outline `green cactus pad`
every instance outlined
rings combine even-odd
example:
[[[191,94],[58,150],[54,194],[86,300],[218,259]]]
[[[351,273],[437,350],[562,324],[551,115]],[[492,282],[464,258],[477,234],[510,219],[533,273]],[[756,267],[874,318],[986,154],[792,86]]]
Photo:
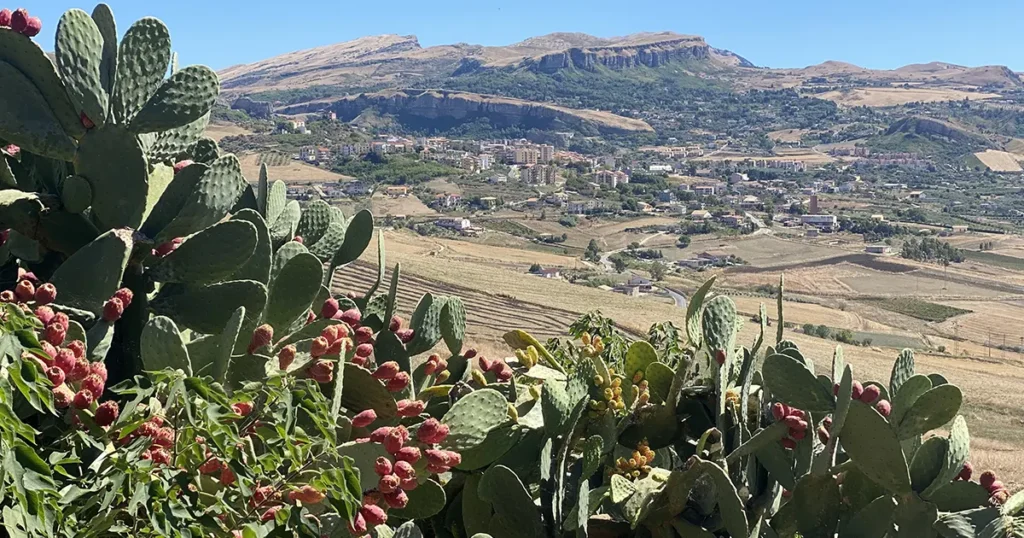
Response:
[[[75,145],[51,110],[43,95],[22,72],[8,62],[0,60],[0,77],[3,81],[3,85],[0,89],[0,115],[5,119],[0,125],[0,137],[11,143],[15,143],[27,151],[69,161],[75,153]],[[8,32],[0,29],[0,36]]]
[[[271,184],[266,204],[266,210],[265,217],[268,225],[272,226],[276,221],[287,204],[287,186],[283,181],[277,180]]]
[[[266,284],[270,282],[271,260],[272,253],[268,228],[259,213],[250,209],[244,209],[232,215],[231,220],[251,223],[255,227],[257,240],[252,254],[246,261],[232,276],[232,280],[252,280]]]
[[[471,471],[483,468],[497,460],[525,437],[526,431],[521,427],[511,424],[500,426],[488,432],[483,442],[471,448],[461,452],[462,460],[457,469],[465,471]]]
[[[638,373],[644,375],[648,367],[653,363],[657,361],[657,352],[651,344],[643,340],[638,340],[631,344],[626,353],[624,369],[624,376],[628,383],[632,384],[633,377]]]
[[[206,164],[210,164],[220,157],[220,150],[216,141],[210,138],[205,137],[201,137],[193,143],[187,151],[195,162],[201,162]]]
[[[153,279],[162,282],[173,282],[189,284],[205,284],[221,281],[235,273],[253,254],[258,240],[255,226],[248,222],[237,220],[229,220],[212,226],[190,237],[175,250],[162,258],[150,268],[149,273]]]
[[[332,222],[325,231],[321,238],[317,242],[310,245],[309,251],[325,262],[329,262],[332,258],[335,252],[341,247],[344,242],[346,230],[342,223]]]
[[[120,286],[121,280],[132,249],[133,243],[131,231],[126,229],[119,229],[106,232],[68,258],[56,271],[51,278],[51,283],[58,287],[61,303],[97,314],[102,310],[104,302],[108,300]]]
[[[342,395],[342,406],[356,413],[372,408],[377,414],[378,420],[385,422],[397,416],[397,407],[394,396],[379,381],[373,378],[371,372],[366,369],[351,363],[345,363],[343,379],[344,387]]]
[[[195,121],[209,112],[219,92],[219,82],[216,73],[206,66],[190,66],[176,72],[160,86],[136,115],[131,119],[130,128],[134,133],[146,133],[177,128]]]
[[[300,253],[289,261],[272,281],[264,315],[264,322],[270,324],[276,332],[284,330],[297,318],[306,314],[320,290],[323,268],[316,256],[306,253]]]
[[[50,114],[58,123],[67,136],[78,139],[85,133],[78,114],[59,77],[55,65],[35,41],[4,27],[0,32],[0,60],[9,64],[26,77],[42,96],[47,105]],[[9,87],[14,84],[13,79],[4,75],[4,91],[1,95],[6,95]],[[17,143],[27,149],[27,145],[19,143],[13,138],[6,137],[10,143]],[[38,154],[56,156],[51,153],[39,150]],[[5,114],[5,124],[11,121],[10,116]],[[36,114],[29,114],[31,118]]]
[[[262,313],[268,294],[264,285],[256,281],[238,280],[204,286],[164,285],[150,304],[155,313],[170,317],[183,326],[206,335],[220,333],[239,306],[244,306],[247,314],[247,324],[251,324]]]
[[[695,347],[700,347],[703,340],[701,330],[701,324],[703,303],[706,296],[715,282],[716,276],[712,276],[691,296],[688,302],[685,320],[686,331],[688,339],[691,345]]]
[[[80,213],[86,210],[90,206],[92,197],[92,190],[88,181],[84,178],[80,176],[75,175],[73,176],[68,176],[61,185],[61,198],[62,204],[66,210],[72,213]]]
[[[724,350],[729,361],[728,357],[732,354],[735,336],[736,318],[736,310],[735,303],[727,296],[720,295],[715,297],[705,305],[702,316],[702,329],[704,342],[711,351]]]
[[[831,434],[837,436],[841,433],[852,402],[852,387],[853,377],[851,365],[846,365],[840,381],[840,389],[837,398],[836,410],[833,415],[833,423],[831,429]]]
[[[963,395],[960,389],[954,385],[941,385],[922,394],[904,415],[897,428],[900,439],[905,439],[922,434],[942,426],[952,420],[957,414],[962,404]]]
[[[303,208],[296,232],[296,235],[301,236],[303,240],[311,245],[316,243],[323,236],[331,222],[331,215],[330,206],[325,202],[321,200],[312,200]]]
[[[267,200],[269,193],[269,182],[267,165],[261,162],[260,167],[256,193],[257,205],[257,211],[264,217],[266,216],[267,206]]]
[[[201,139],[209,123],[211,114],[207,113],[194,121],[182,126],[154,133],[146,133],[139,136],[148,157],[151,161],[170,161],[182,155]]]
[[[841,345],[837,345],[833,354],[831,379],[835,382],[841,379],[845,366],[844,354]]]
[[[856,466],[847,465],[843,477],[842,491],[845,503],[849,512],[855,513],[879,497],[884,496],[892,497],[887,491],[872,479],[866,475]]]
[[[903,349],[900,353],[894,363],[891,372],[889,390],[890,394],[897,394],[903,383],[915,374],[915,363],[913,350],[909,349]]]
[[[108,353],[113,340],[114,328],[114,324],[104,321],[101,319],[86,332],[87,356],[91,361],[103,361]]]
[[[336,251],[331,259],[331,267],[333,268],[346,265],[359,258],[368,246],[373,234],[373,221],[372,214],[366,210],[361,210],[349,222],[346,228],[345,237],[341,247]]]
[[[122,124],[129,124],[135,116],[159,88],[167,72],[171,53],[170,36],[167,28],[159,19],[147,17],[135,22],[125,33],[120,44],[117,58],[115,91],[111,100],[111,106],[115,120]]]
[[[300,254],[308,253],[306,247],[301,243],[293,241],[289,241],[276,250],[273,256],[270,274],[270,279],[274,280],[284,267],[291,259]]]
[[[481,499],[490,503],[495,512],[490,524],[490,532],[492,536],[503,537],[520,537],[541,536],[545,534],[539,511],[535,505],[529,492],[515,473],[504,465],[494,465],[483,474],[478,487],[478,493]]]
[[[98,4],[90,15],[103,39],[103,47],[100,66],[100,82],[108,97],[114,92],[118,49],[116,23],[111,9],[105,4]]]
[[[842,445],[851,459],[860,471],[888,490],[898,494],[904,494],[912,491],[908,467],[895,432],[884,418],[872,407],[859,401],[853,401],[840,436]]]
[[[911,485],[914,491],[921,492],[934,482],[936,477],[940,474],[944,464],[949,441],[941,437],[931,437],[923,442],[914,454],[910,467]]]
[[[174,219],[188,201],[199,182],[209,169],[207,165],[196,163],[188,166],[173,174],[171,180],[164,188],[155,202],[149,208],[140,231],[150,237],[154,237]],[[147,195],[147,207],[149,204],[149,198],[156,192],[152,192]],[[155,184],[153,190],[158,189]]]
[[[361,486],[364,491],[368,491],[376,488],[377,482],[370,478],[377,476],[375,469],[375,462],[379,457],[390,458],[390,454],[387,453],[382,444],[364,442],[360,443],[354,442],[341,445],[337,450],[339,457],[350,457],[353,461],[353,465],[359,472],[361,479]]]
[[[962,470],[964,463],[968,460],[970,453],[970,437],[966,421],[963,416],[958,415],[953,421],[947,441],[947,448],[941,472],[921,495],[927,499],[939,489],[954,479]]]
[[[611,502],[615,504],[622,504],[631,496],[636,492],[636,488],[631,481],[620,475],[613,474],[610,479],[610,485],[609,490]]]
[[[423,295],[411,317],[409,327],[414,330],[413,340],[406,345],[409,355],[415,355],[428,351],[441,340],[441,314],[447,301],[447,297],[435,296],[429,293]]]
[[[426,480],[414,490],[407,492],[409,501],[405,509],[389,509],[389,515],[400,519],[423,520],[434,516],[443,510],[447,502],[444,488],[433,480]]]
[[[156,235],[160,241],[189,235],[218,222],[226,216],[240,196],[246,184],[236,157],[229,154],[214,161],[199,180],[194,189],[188,196],[177,215]],[[178,176],[186,171],[182,170]]]
[[[901,498],[897,506],[893,521],[900,532],[896,533],[896,538],[917,538],[923,536],[938,536],[932,528],[938,517],[938,512],[935,505],[912,494]]]
[[[856,512],[840,533],[840,537],[884,538],[892,529],[892,521],[896,506],[891,496],[880,496]]]
[[[461,299],[457,297],[450,297],[445,303],[441,313],[440,326],[442,337],[450,352],[454,355],[460,355],[466,334],[466,309]]]
[[[835,408],[835,401],[830,391],[821,385],[812,373],[800,362],[787,355],[777,353],[765,359],[762,369],[765,384],[779,401],[802,410],[817,412],[832,412]]]
[[[957,480],[949,483],[935,491],[928,499],[929,502],[934,503],[939,510],[947,512],[956,512],[987,506],[990,495],[988,491],[978,483],[967,481]]]
[[[93,215],[108,228],[124,227],[139,228],[146,206],[149,171],[147,161],[137,138],[122,127],[108,124],[102,127],[90,130],[82,140],[75,158],[75,171],[90,181],[93,197],[92,203]]]
[[[101,69],[103,58],[104,38],[94,21],[87,13],[79,9],[70,9],[63,14],[57,26],[55,52],[56,63],[68,93],[77,110],[84,114],[97,126],[105,124],[108,102],[108,94],[103,84]]]
[[[273,354],[277,354],[283,347],[305,340],[312,339],[320,335],[325,328],[330,325],[341,324],[342,322],[337,320],[319,319],[312,323],[304,326],[298,330],[277,341],[273,347]]]
[[[166,368],[180,369],[188,375],[192,376],[192,368],[188,353],[179,331],[173,320],[164,316],[155,316],[147,323],[141,335],[141,353],[144,369],[150,371],[158,371]]]
[[[458,451],[468,450],[484,442],[489,432],[505,423],[507,419],[508,403],[502,394],[492,389],[482,389],[473,392],[460,399],[450,408],[441,421],[449,426],[450,431],[449,435],[441,445],[446,449]]]
[[[889,419],[892,424],[900,424],[903,418],[920,396],[932,389],[932,385],[931,381],[927,376],[919,375],[914,375],[903,382],[892,400],[892,410]]]
[[[479,497],[478,489],[482,477],[482,474],[469,474],[467,478],[461,497],[461,509],[463,524],[467,535],[473,535],[488,530],[493,511],[491,504]]]
[[[648,387],[651,399],[654,403],[659,403],[667,401],[675,373],[670,367],[663,363],[659,362],[649,364],[646,370],[645,378],[648,382]]]
[[[272,245],[278,246],[293,239],[301,216],[301,207],[297,201],[291,200],[286,204],[285,208],[270,227],[270,234]]]
[[[841,502],[840,488],[834,477],[830,474],[819,475],[809,474],[800,478],[789,502],[793,504],[796,511],[797,529],[805,537],[824,536],[832,536],[839,521]]]

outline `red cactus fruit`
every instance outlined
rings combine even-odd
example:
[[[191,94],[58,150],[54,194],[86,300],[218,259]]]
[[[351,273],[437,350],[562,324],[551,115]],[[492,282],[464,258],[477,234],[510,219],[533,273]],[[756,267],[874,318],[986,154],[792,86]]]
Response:
[[[102,362],[94,362],[90,364],[90,373],[99,377],[106,384],[108,377],[108,373],[105,364]]]
[[[441,423],[435,418],[429,418],[421,424],[417,432],[417,438],[422,442],[428,444],[435,444],[443,442],[449,433],[449,429],[448,425]]]
[[[413,340],[415,336],[415,330],[408,328],[403,329],[399,329],[398,331],[395,331],[395,334],[403,344],[407,344]]]
[[[366,504],[360,508],[359,513],[365,520],[367,525],[375,527],[379,525],[387,524],[387,514],[381,507],[373,504]]]
[[[248,352],[251,354],[263,347],[271,344],[273,340],[273,335],[274,331],[272,326],[268,324],[263,324],[256,328],[253,333],[248,348]]]
[[[363,536],[367,531],[367,523],[364,516],[361,512],[357,512],[352,521],[348,522],[348,531],[355,536]]]
[[[817,433],[818,437],[822,444],[827,444],[830,438],[830,434],[828,430],[823,426],[818,428]]]
[[[308,325],[312,323],[316,320],[316,316],[314,312],[312,310],[308,310],[307,313],[306,321],[306,325]]]
[[[468,360],[473,358],[477,356],[478,352],[475,348],[471,348],[466,350],[463,352],[463,357]]]
[[[496,369],[496,379],[500,382],[506,382],[513,378],[514,372],[510,366],[505,362],[500,362],[500,367]]]
[[[275,519],[277,512],[279,512],[282,506],[274,506],[269,508],[262,514],[260,518],[261,522],[267,522]]]
[[[397,315],[393,315],[389,322],[389,330],[392,332],[397,332],[402,326],[403,320]]]
[[[983,487],[987,489],[991,489],[992,485],[997,482],[997,478],[994,472],[989,470],[982,473],[979,478],[979,482]]]
[[[39,321],[45,326],[53,319],[55,315],[54,311],[50,307],[46,306],[40,306],[35,309],[34,314]]]
[[[720,366],[724,366],[726,359],[726,355],[725,351],[721,349],[717,349],[715,352],[715,362]]]
[[[4,290],[0,292],[0,302],[7,303],[12,303],[16,301],[16,298],[12,290]]]
[[[155,424],[151,422],[146,422],[139,425],[135,432],[138,436],[145,437],[152,437],[156,435],[158,431],[159,427]]]
[[[340,334],[338,329],[344,325],[337,324],[325,327],[321,332],[320,336],[324,337],[328,342],[328,343],[332,344],[339,339]]]
[[[232,404],[231,405],[232,410],[237,414],[243,417],[247,416],[252,413],[253,407],[252,402],[245,401],[241,402],[237,402]]]
[[[434,449],[427,449],[424,453],[427,460],[428,464],[438,466],[449,466],[450,460],[448,452],[444,450]]]
[[[355,308],[352,308],[341,313],[340,319],[344,322],[353,327],[357,327],[361,320],[361,314],[359,310]]]
[[[57,348],[45,340],[40,342],[40,346],[43,352],[47,357],[51,361],[57,354]]]
[[[389,361],[382,364],[374,371],[372,375],[375,379],[382,380],[389,380],[395,377],[401,370],[397,362],[393,361]],[[358,347],[357,349],[357,356],[359,354]]]
[[[223,462],[219,459],[215,457],[211,457],[201,464],[198,469],[201,474],[210,475],[220,472],[224,466]]]
[[[75,357],[73,352],[69,349],[60,349],[57,354],[54,360],[54,365],[64,371],[65,374],[69,374],[73,371],[78,359]]]
[[[376,443],[383,443],[385,439],[390,433],[394,428],[386,426],[384,426],[374,430],[371,434],[369,438],[371,442]]]
[[[28,12],[24,8],[16,9],[11,16],[10,25],[12,30],[18,33],[23,33],[27,27],[29,16]]]
[[[386,451],[391,454],[396,454],[404,445],[406,440],[402,434],[399,428],[395,428],[386,436],[383,442],[383,445]]]
[[[126,288],[120,288],[114,293],[113,297],[119,299],[124,307],[124,308],[128,308],[131,304],[133,299],[133,293],[130,289]]]
[[[153,250],[153,255],[158,257],[162,257],[167,255],[176,250],[179,245],[183,242],[183,238],[176,238],[172,240],[161,244],[157,246],[157,248]]]
[[[64,383],[65,379],[65,375],[64,371],[54,365],[46,370],[46,375],[54,387],[59,387]]]
[[[410,462],[398,460],[393,467],[394,474],[403,480],[411,479],[416,477],[415,469]]]
[[[73,406],[78,409],[86,409],[90,407],[95,399],[93,393],[84,389],[76,393],[72,401]]]
[[[386,382],[386,387],[389,392],[399,392],[405,389],[409,385],[410,379],[409,375],[405,372],[400,372],[391,379]]]
[[[104,304],[102,314],[103,320],[109,323],[113,323],[120,319],[124,311],[124,306],[120,299],[115,298],[111,298]]]
[[[833,395],[837,397],[840,390],[840,384],[836,383],[833,386]]]
[[[304,241],[302,237],[300,236],[295,236],[294,238],[293,236],[293,241],[298,243],[300,244],[304,244]]]
[[[58,408],[66,408],[70,406],[73,400],[75,395],[71,389],[65,384],[55,387],[52,391],[55,406]]]
[[[422,458],[420,448],[412,446],[404,446],[394,454],[396,460],[407,462],[411,464],[417,463]]]
[[[385,494],[394,492],[400,488],[400,480],[395,474],[386,474],[388,475],[381,476],[378,482],[377,488],[380,492]]]
[[[58,326],[62,328],[66,331],[68,329],[70,321],[68,316],[62,312],[57,312],[53,318],[48,326],[53,325]]]
[[[173,170],[175,174],[176,174],[185,168],[194,163],[194,161],[186,159],[181,161],[176,162],[173,166]]]
[[[304,504],[316,504],[322,501],[326,496],[320,491],[314,487],[308,484],[301,487],[296,490],[292,490],[288,495],[289,500],[302,502]]]
[[[83,127],[88,130],[95,127],[94,123],[84,112],[80,114],[80,120]]]
[[[408,505],[409,499],[405,491],[401,489],[399,489],[389,494],[384,494],[384,499],[390,508],[403,509]]]
[[[324,319],[332,319],[336,313],[337,314],[340,309],[339,303],[336,299],[332,298],[328,298],[323,304],[320,311],[320,317]]]
[[[323,360],[319,360],[308,369],[310,377],[319,383],[330,383],[333,379],[334,368],[335,366],[334,362]]]
[[[251,507],[257,507],[271,499],[274,493],[274,486],[262,486],[254,489],[253,492],[252,497],[249,502]]]
[[[494,365],[494,361],[481,356],[478,360],[478,365],[480,369],[484,372],[489,372],[493,369]]]
[[[990,499],[990,502],[995,505],[1004,505],[1009,498],[1009,494],[1008,490],[1004,489],[1000,489],[992,492]]]
[[[973,465],[969,462],[965,462],[961,471],[958,475],[957,479],[965,481],[969,481],[973,474]]]
[[[796,441],[792,439],[788,438],[783,438],[781,441],[782,446],[787,449],[791,449],[789,450],[795,449],[796,445]]]
[[[352,363],[358,366],[365,367],[368,362],[368,359],[364,357],[353,356],[351,359]]]
[[[10,27],[12,17],[12,13],[9,9],[5,8],[0,11],[0,27]]]
[[[377,419],[377,413],[372,409],[367,409],[355,415],[352,420],[352,426],[359,428],[367,427]]]
[[[387,458],[382,456],[375,459],[375,471],[377,475],[383,477],[383,476],[392,474],[393,468],[393,463]]]
[[[777,421],[782,421],[787,416],[788,412],[787,407],[781,403],[777,402],[772,405],[771,410],[773,418]]]
[[[83,357],[75,359],[75,363],[71,370],[66,372],[68,381],[75,382],[81,381],[87,378],[90,374],[91,370],[89,360]],[[98,395],[100,393],[93,391],[94,395]]]
[[[401,479],[400,486],[403,491],[407,492],[415,490],[418,486],[418,479],[414,477],[407,479]]]
[[[153,443],[158,446],[171,448],[174,444],[175,436],[174,430],[169,427],[161,427],[153,437]]]
[[[15,288],[14,293],[19,302],[25,302],[33,300],[35,293],[35,287],[32,282],[25,280],[21,280]]]
[[[116,401],[109,400],[99,405],[95,414],[95,420],[98,425],[102,427],[110,426],[119,417],[119,407]]]
[[[104,391],[104,382],[100,377],[94,374],[89,374],[81,381],[81,388],[88,390],[93,394],[97,396],[102,395]],[[85,360],[84,358],[79,360]]]
[[[852,400],[859,400],[863,393],[864,388],[859,381],[853,381],[851,389],[852,391]]]
[[[355,331],[356,342],[360,344],[372,342],[373,338],[373,333],[371,328],[367,327],[357,327]]]
[[[329,352],[330,344],[325,337],[320,336],[314,339],[311,344],[310,354],[314,359],[325,355]]]
[[[45,305],[51,303],[56,299],[57,293],[56,287],[50,283],[45,283],[38,287],[35,291],[34,297],[37,305]]]
[[[169,452],[163,448],[156,447],[150,449],[151,458],[154,464],[163,465],[169,465],[171,462],[171,458]]]
[[[28,37],[33,37],[37,35],[41,31],[42,23],[41,19],[38,17],[30,17],[27,22],[25,30],[21,33]]]
[[[455,467],[461,464],[462,460],[461,454],[452,450],[448,450],[447,455],[449,460],[449,464],[451,467]]]
[[[826,416],[823,420],[822,422],[823,426],[830,429],[832,425],[833,421],[833,420],[831,416]]]
[[[878,401],[875,405],[875,409],[884,417],[889,417],[892,409],[891,404],[888,400],[882,400]]]
[[[417,400],[404,399],[397,402],[397,412],[399,417],[412,417],[420,415],[425,410],[425,402]]]
[[[362,358],[367,358],[371,356],[374,349],[372,344],[368,343],[361,343],[356,348],[355,355]]]
[[[807,432],[807,428],[791,428],[788,432],[789,436],[794,440],[799,441],[806,437]]]
[[[279,366],[280,369],[285,370],[292,364],[296,356],[297,350],[295,345],[288,345],[281,349],[278,354]]]
[[[869,385],[864,388],[859,400],[867,404],[874,404],[881,394],[880,388],[876,385]]]
[[[992,483],[990,487],[987,488],[989,492],[993,494],[998,491],[1005,490],[1005,485],[1001,481],[997,480]]]
[[[784,418],[783,422],[791,429],[805,430],[809,424],[806,421],[794,415],[791,415]]]

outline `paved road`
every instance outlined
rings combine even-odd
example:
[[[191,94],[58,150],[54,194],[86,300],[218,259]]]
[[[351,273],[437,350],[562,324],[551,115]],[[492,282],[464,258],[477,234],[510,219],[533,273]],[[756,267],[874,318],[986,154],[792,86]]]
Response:
[[[614,264],[609,260],[610,256],[623,251],[627,249],[623,248],[607,252],[602,255],[600,261],[607,272],[614,272]],[[668,232],[659,231],[639,241],[640,246],[645,245],[648,241],[656,237],[666,234]]]
[[[755,216],[749,212],[745,212],[745,217],[749,219],[755,226],[757,228],[752,235],[773,235],[773,230],[767,226],[761,219]]]

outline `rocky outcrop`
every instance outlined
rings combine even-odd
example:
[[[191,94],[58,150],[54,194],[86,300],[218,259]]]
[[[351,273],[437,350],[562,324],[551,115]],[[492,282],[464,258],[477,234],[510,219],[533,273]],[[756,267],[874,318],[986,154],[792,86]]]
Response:
[[[541,103],[471,93],[436,90],[390,90],[380,92],[366,93],[334,100],[322,100],[285,107],[280,111],[285,114],[309,113],[327,109],[334,111],[342,120],[349,121],[369,109],[375,109],[382,114],[394,115],[406,123],[426,122],[434,126],[444,124],[453,125],[485,118],[494,126],[518,126],[544,128],[560,128],[611,133],[649,132],[653,130],[646,122],[601,111],[572,109]]]
[[[674,62],[695,60],[699,61],[708,60],[712,53],[711,47],[701,38],[685,36],[679,38],[634,45],[576,48],[571,48],[524,61],[523,66],[544,73],[552,73],[563,69],[572,68],[586,70],[593,70],[599,66],[619,70],[641,66],[658,67]]]
[[[887,131],[886,135],[902,132],[928,136],[940,136],[952,141],[967,142],[975,142],[979,140],[978,136],[952,124],[932,118],[920,116],[909,116],[892,124]]]
[[[269,119],[274,114],[274,108],[272,103],[264,101],[259,101],[246,97],[241,97],[232,102],[231,109],[246,111],[251,117],[265,118]]]

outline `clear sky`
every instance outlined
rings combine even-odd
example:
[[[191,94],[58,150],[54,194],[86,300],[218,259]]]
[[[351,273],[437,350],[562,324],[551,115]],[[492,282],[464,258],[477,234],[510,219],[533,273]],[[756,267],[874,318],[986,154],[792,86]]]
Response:
[[[366,0],[360,1],[342,0],[110,0],[121,33],[136,19],[150,14],[167,22],[182,65],[201,63],[218,69],[235,64],[252,62],[286,52],[377,34],[416,34],[423,46],[461,42],[488,45],[506,45],[533,36],[559,31],[583,32],[606,37],[642,31],[671,31],[704,36],[712,46],[731,50],[764,67],[801,67],[835,59],[871,68],[893,68],[910,63],[941,61],[972,66],[998,64],[1024,72],[1024,0],[831,0],[735,0],[695,2],[691,0],[634,1],[582,0]],[[45,21],[40,40],[46,50],[52,50],[54,29],[61,13],[71,6],[90,11],[95,4],[76,1],[42,0],[28,3],[26,7]]]

